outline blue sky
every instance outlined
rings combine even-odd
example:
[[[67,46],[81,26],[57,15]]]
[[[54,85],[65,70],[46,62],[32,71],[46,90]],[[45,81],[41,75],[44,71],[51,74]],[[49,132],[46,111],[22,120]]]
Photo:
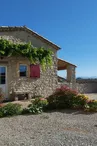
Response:
[[[97,0],[0,0],[0,25],[7,26],[18,26],[25,25],[47,38],[53,42],[57,44],[62,48],[58,53],[58,57],[59,57],[75,64],[78,66],[76,71],[77,75],[77,77],[81,76],[82,77],[88,77],[97,76]],[[62,72],[61,75],[64,76],[64,72]]]

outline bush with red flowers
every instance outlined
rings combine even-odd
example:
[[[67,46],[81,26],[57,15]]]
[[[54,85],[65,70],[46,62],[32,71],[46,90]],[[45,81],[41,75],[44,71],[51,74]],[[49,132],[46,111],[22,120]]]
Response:
[[[82,108],[80,109],[84,108],[85,104],[86,104],[87,98],[86,99],[85,95],[81,95],[81,94],[79,95],[77,91],[73,90],[68,87],[64,86],[63,86],[60,88],[56,89],[56,90],[52,95],[47,98],[49,105],[48,103],[48,108],[51,109],[57,109],[72,108]]]

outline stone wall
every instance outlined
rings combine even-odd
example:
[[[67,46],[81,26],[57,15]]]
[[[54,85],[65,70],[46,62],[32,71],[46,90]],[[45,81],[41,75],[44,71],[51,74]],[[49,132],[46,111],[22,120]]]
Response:
[[[26,43],[30,41],[34,47],[43,47],[47,49],[49,48],[53,51],[54,55],[52,56],[53,60],[53,64],[51,69],[49,68],[48,67],[44,73],[41,68],[41,71],[40,78],[37,79],[31,78],[29,73],[30,63],[28,59],[27,58],[17,57],[12,57],[8,58],[0,59],[0,64],[7,66],[7,97],[9,97],[14,93],[30,93],[31,96],[37,95],[41,95],[45,97],[49,96],[50,95],[54,92],[56,88],[62,86],[62,85],[66,85],[74,89],[75,89],[75,82],[76,84],[75,77],[75,67],[71,66],[72,65],[68,66],[68,79],[70,81],[66,83],[58,83],[57,70],[57,50],[51,46],[50,46],[47,44],[38,39],[29,33],[21,30],[22,31],[12,31],[14,30],[10,31],[0,32],[0,37],[11,41],[15,43]],[[27,77],[19,77],[19,64],[23,64],[27,65]],[[73,82],[71,83],[73,84],[69,83],[69,82]]]
[[[97,79],[88,79],[90,80],[86,79],[87,80],[82,79],[84,80],[78,80],[80,81],[77,80],[76,86],[77,90],[81,93],[97,93]]]
[[[58,88],[62,87],[63,86],[69,87],[69,88],[73,89],[73,84],[68,82],[58,82],[57,87]]]
[[[42,47],[48,48],[46,49],[51,48],[51,49],[54,53],[53,59],[53,63],[52,68],[47,68],[45,72],[44,73],[41,68],[41,71],[40,78],[36,79],[34,78],[30,78],[29,70],[30,64],[29,60],[27,58],[17,57],[12,57],[8,58],[0,59],[0,64],[7,66],[7,89],[8,97],[15,92],[15,93],[24,92],[28,92],[32,95],[31,96],[37,95],[41,95],[45,97],[46,97],[53,93],[56,88],[58,83],[57,74],[57,53],[56,49],[51,47],[39,40],[35,38],[30,34],[26,33],[28,32],[20,31],[13,31],[9,32],[0,32],[0,36],[4,38],[5,39],[10,40],[16,43],[29,42],[30,40],[32,44],[36,47]],[[27,73],[27,77],[19,77],[19,64],[26,64],[28,69]]]
[[[53,66],[51,70],[49,67],[46,71],[42,71],[42,69],[41,68],[40,78],[34,79],[36,78],[30,78],[29,69],[30,71],[30,62],[25,58],[16,57],[12,58],[6,59],[8,58],[6,58],[2,60],[0,60],[0,65],[8,66],[7,67],[7,84],[8,96],[12,95],[14,93],[12,92],[17,93],[26,93],[26,92],[31,94],[32,96],[37,95],[44,95],[42,96],[46,97],[51,94],[52,94],[54,90],[55,90],[57,86],[57,81],[58,83],[56,73],[56,66]],[[19,64],[23,64],[27,65],[27,77],[19,77]],[[54,60],[55,62],[57,61],[55,60]]]
[[[57,87],[65,86],[69,87],[73,89],[75,89],[80,93],[97,93],[97,79],[89,79],[91,80],[85,79],[87,80],[81,79],[83,80],[76,80],[76,83],[67,82],[66,80],[62,80],[62,81],[61,83],[59,79],[58,86]]]

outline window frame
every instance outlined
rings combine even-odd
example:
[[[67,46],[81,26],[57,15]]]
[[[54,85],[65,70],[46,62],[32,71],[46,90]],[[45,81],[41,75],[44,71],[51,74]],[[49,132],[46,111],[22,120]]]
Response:
[[[28,77],[27,76],[28,68],[27,64],[20,63],[19,66],[19,77],[24,78]],[[22,66],[26,66],[26,76],[20,76],[20,68],[21,64]]]
[[[0,77],[5,77],[5,83],[3,83],[1,84],[0,82],[0,85],[6,85],[7,83],[7,67],[4,65],[0,65],[0,67],[4,67],[5,69],[5,75],[0,75]]]

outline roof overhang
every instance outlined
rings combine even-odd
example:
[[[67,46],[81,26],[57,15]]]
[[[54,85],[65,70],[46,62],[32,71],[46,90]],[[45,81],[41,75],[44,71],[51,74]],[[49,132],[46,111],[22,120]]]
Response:
[[[71,63],[66,61],[59,58],[58,59],[58,65],[57,69],[59,70],[63,70],[67,69],[67,66],[70,65],[76,67],[78,67],[76,65],[72,64]]]
[[[35,32],[28,28],[29,27],[23,26],[0,26],[0,32],[9,31],[25,31],[29,33],[43,42],[56,49],[57,50],[62,49],[60,47],[47,39]]]

